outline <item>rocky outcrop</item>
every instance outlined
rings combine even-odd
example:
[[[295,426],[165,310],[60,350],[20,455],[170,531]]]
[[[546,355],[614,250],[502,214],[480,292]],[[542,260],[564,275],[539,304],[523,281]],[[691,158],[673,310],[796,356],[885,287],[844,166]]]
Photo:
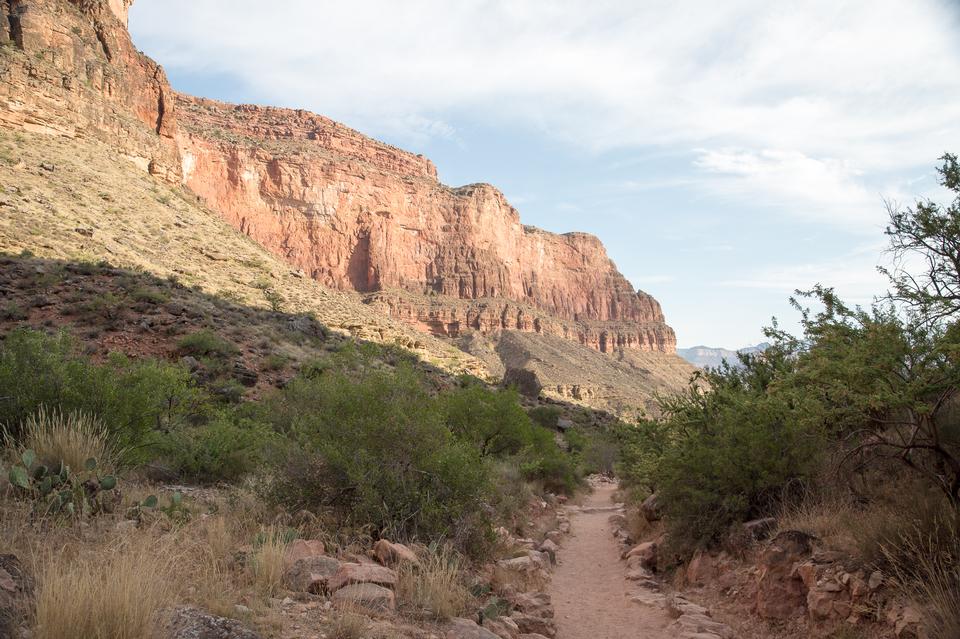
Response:
[[[368,300],[390,314],[437,335],[457,337],[469,329],[487,333],[508,329],[562,336],[606,353],[621,348],[673,352],[676,341],[655,298],[635,290],[616,269],[597,238],[583,233],[554,234],[521,224],[518,213],[498,190],[484,183],[449,189],[438,181],[434,165],[425,158],[379,143],[327,118],[299,110],[227,104],[178,95],[178,111],[182,131],[179,138],[184,182],[230,223],[327,286],[372,294]]]
[[[94,137],[107,142],[142,168],[165,179],[176,180],[180,174],[179,157],[174,140],[177,130],[173,93],[162,68],[134,48],[126,28],[126,12],[133,0],[0,0],[0,126],[71,137]]]
[[[673,365],[676,340],[655,298],[635,290],[613,264],[597,237],[581,233],[554,234],[521,224],[518,212],[495,187],[479,183],[452,189],[438,181],[436,168],[427,158],[378,142],[328,118],[299,110],[228,104],[175,94],[161,67],[135,49],[125,25],[132,0],[0,0],[0,128],[104,142],[143,170],[171,183],[186,185],[225,220],[293,267],[296,276],[307,275],[330,288],[361,296],[368,306],[431,335],[460,341],[479,334],[491,356],[490,377],[500,376],[507,367],[497,351],[509,332],[581,345],[592,351],[613,355],[600,368],[627,368],[648,392],[623,391],[620,371],[591,376],[597,383],[584,384],[583,355],[574,349],[573,366],[540,366],[536,373],[545,393],[615,411],[647,405],[651,389],[680,387],[690,370]],[[623,353],[667,355],[665,361],[635,362]]]

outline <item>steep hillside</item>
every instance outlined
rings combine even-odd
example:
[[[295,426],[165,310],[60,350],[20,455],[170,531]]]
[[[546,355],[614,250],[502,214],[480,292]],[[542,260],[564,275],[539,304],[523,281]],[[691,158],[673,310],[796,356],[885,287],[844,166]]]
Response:
[[[277,258],[198,203],[195,197],[178,187],[159,182],[100,142],[26,133],[4,134],[0,144],[0,252],[15,254],[28,250],[40,257],[74,261],[96,262],[102,259],[114,264],[176,279],[182,283],[242,304],[269,308],[271,303],[288,312],[310,313],[330,328],[362,339],[398,345],[418,352],[423,358],[447,369],[485,375],[485,366],[453,346],[384,316],[362,303],[358,295],[328,290]]]
[[[311,312],[326,325],[361,337],[413,349],[441,367],[490,377],[516,366],[536,371],[548,394],[604,407],[646,407],[652,392],[678,386],[692,369],[675,355],[676,338],[655,298],[635,290],[617,269],[596,237],[580,233],[554,234],[521,224],[519,214],[493,186],[482,184],[453,188],[441,184],[430,160],[379,142],[321,116],[302,111],[220,103],[176,94],[160,66],[135,49],[125,25],[130,0],[0,0],[0,130],[8,130],[0,176],[6,189],[6,213],[0,221],[0,249],[68,259],[101,259],[163,275],[174,274],[194,286],[249,302]],[[536,358],[515,358],[516,333],[524,333]],[[481,344],[482,361],[453,346],[465,340]]]

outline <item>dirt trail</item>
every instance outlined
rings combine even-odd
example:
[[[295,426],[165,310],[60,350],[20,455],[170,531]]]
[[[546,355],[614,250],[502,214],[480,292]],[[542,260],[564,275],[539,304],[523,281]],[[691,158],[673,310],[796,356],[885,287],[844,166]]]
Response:
[[[580,512],[570,508],[571,534],[563,542],[549,592],[556,612],[557,639],[667,639],[673,636],[664,629],[672,620],[664,610],[640,605],[631,601],[629,596],[639,588],[625,578],[625,566],[620,560],[620,551],[608,519],[615,511],[611,499],[616,487],[610,483],[599,486],[587,499]]]

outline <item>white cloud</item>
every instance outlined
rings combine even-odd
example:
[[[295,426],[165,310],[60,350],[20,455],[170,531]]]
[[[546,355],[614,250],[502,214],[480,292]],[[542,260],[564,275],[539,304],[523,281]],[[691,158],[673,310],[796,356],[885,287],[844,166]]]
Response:
[[[310,0],[138,0],[130,19],[137,42],[168,66],[234,78],[254,100],[308,108],[344,121],[372,135],[386,135],[416,146],[434,137],[460,142],[452,122],[531,128],[590,152],[643,148],[646,154],[664,149],[676,156],[696,147],[693,164],[707,175],[678,175],[676,181],[635,179],[622,185],[627,191],[687,187],[746,202],[758,201],[821,223],[853,225],[871,233],[882,214],[880,189],[903,190],[895,176],[930,166],[936,156],[960,143],[960,10],[952,0],[806,0],[802,2],[618,0],[536,2],[532,0],[356,0],[350,3]]]
[[[417,118],[436,119],[429,114],[458,111],[486,121],[518,121],[590,149],[683,143],[694,145],[786,149],[814,157],[842,157],[863,168],[930,162],[932,153],[960,132],[960,51],[957,12],[944,0],[866,0],[843,3],[815,0],[789,4],[736,0],[726,2],[610,1],[437,0],[328,2],[304,0],[265,3],[260,0],[142,0],[134,5],[132,24],[139,42],[168,65],[235,75],[262,100],[298,104],[378,129],[411,118],[414,136],[423,132]]]
[[[784,210],[801,217],[819,222],[846,223],[862,232],[876,234],[886,220],[881,197],[878,193],[871,193],[861,182],[862,172],[854,168],[847,162],[835,159],[815,159],[796,151],[764,150],[757,152],[738,149],[706,150],[700,149],[695,165],[712,176],[706,185],[720,195],[731,195],[741,198],[752,198],[769,207]]]
[[[809,290],[816,284],[835,288],[842,297],[853,303],[867,304],[876,296],[883,294],[888,288],[888,279],[877,271],[877,266],[886,263],[883,252],[887,245],[881,242],[860,247],[844,255],[835,258],[800,264],[775,265],[760,269],[747,277],[720,282],[723,287],[776,291],[786,296],[797,290]]]

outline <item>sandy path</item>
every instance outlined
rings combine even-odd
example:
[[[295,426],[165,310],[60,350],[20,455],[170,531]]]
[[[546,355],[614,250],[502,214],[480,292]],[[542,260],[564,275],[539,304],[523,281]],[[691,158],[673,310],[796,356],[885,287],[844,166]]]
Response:
[[[672,636],[663,629],[671,620],[665,611],[644,606],[630,601],[630,593],[638,588],[625,578],[625,567],[619,558],[620,551],[608,520],[613,511],[611,499],[615,485],[602,485],[584,502],[583,509],[599,508],[606,509],[595,512],[579,512],[570,508],[572,534],[564,540],[550,587],[550,592],[556,613],[557,639],[666,639]]]

